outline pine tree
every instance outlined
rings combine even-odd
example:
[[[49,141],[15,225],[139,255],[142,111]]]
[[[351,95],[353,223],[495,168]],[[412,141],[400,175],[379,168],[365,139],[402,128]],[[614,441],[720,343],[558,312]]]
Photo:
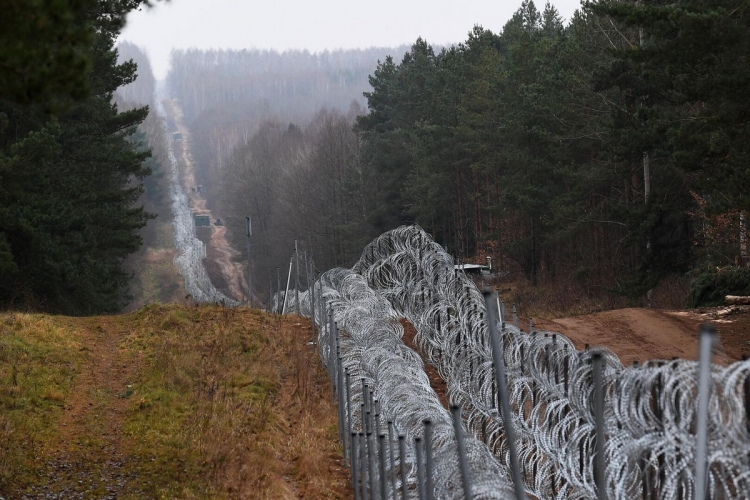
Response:
[[[140,246],[139,230],[151,216],[135,205],[143,189],[138,181],[150,173],[142,164],[150,153],[138,151],[129,138],[149,111],[146,107],[119,114],[111,96],[116,88],[133,80],[136,68],[132,63],[116,64],[117,54],[113,47],[127,11],[141,2],[99,2],[88,14],[83,30],[91,30],[95,36],[83,55],[92,68],[86,75],[88,96],[69,105],[51,118],[44,103],[6,100],[0,102],[0,116],[6,116],[0,135],[0,254],[1,258],[0,301],[65,313],[82,314],[119,310],[125,301],[128,276],[121,267],[124,258]]]

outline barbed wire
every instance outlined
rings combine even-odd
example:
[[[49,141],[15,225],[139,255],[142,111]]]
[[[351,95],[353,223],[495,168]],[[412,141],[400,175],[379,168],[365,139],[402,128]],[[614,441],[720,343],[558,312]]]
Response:
[[[499,411],[483,298],[476,285],[453,265],[452,258],[418,226],[405,226],[383,234],[367,246],[352,270],[365,277],[369,286],[383,295],[398,315],[407,319],[417,330],[415,340],[427,359],[447,382],[450,401],[463,407],[468,428],[488,445],[503,465],[510,463]],[[558,333],[541,331],[525,334],[516,326],[503,322],[501,336],[513,416],[526,490],[538,498],[597,498],[594,477],[595,427],[593,405],[592,351],[578,351],[569,339]],[[605,487],[609,498],[694,498],[697,362],[683,360],[653,361],[641,366],[624,368],[615,354],[603,348],[605,390]],[[723,367],[712,365],[708,441],[708,498],[750,498],[750,432],[748,420],[750,360]]]
[[[173,216],[173,237],[176,250],[174,261],[179,273],[183,277],[186,291],[196,302],[218,303],[235,307],[239,305],[238,301],[229,298],[213,286],[203,264],[203,259],[206,255],[205,245],[195,235],[195,229],[193,217],[189,207],[188,199],[180,182],[176,158],[174,154],[172,140],[167,130],[163,130],[168,147],[169,169],[170,180],[169,191]],[[157,108],[159,115],[163,117],[166,115],[163,106],[159,101]]]
[[[334,338],[337,330],[318,316],[319,332],[317,339],[318,351],[329,373],[336,370],[337,355],[341,358],[340,366],[353,382],[345,388],[347,397],[342,399],[345,414],[349,416],[345,436],[352,432],[379,435],[387,427],[384,423],[391,422],[394,433],[405,436],[406,453],[402,460],[390,433],[383,449],[368,443],[373,448],[375,462],[379,461],[379,455],[399,457],[391,467],[389,459],[383,472],[391,485],[385,498],[396,498],[395,492],[401,490],[400,467],[406,467],[409,490],[414,497],[418,494],[415,440],[424,436],[425,420],[430,422],[434,493],[436,498],[456,499],[465,498],[461,484],[457,444],[451,415],[441,404],[437,395],[431,387],[420,356],[402,342],[403,330],[396,313],[388,302],[368,286],[363,277],[349,270],[337,268],[325,272],[315,283],[316,299],[322,298],[339,331],[337,344]],[[474,498],[489,499],[507,498],[513,494],[507,472],[491,454],[485,445],[473,437],[465,439],[467,460],[472,479]],[[307,316],[311,315],[309,291],[299,293],[299,313]],[[372,470],[372,484],[379,484],[381,473],[377,467]],[[292,302],[288,310],[296,310],[296,303]]]

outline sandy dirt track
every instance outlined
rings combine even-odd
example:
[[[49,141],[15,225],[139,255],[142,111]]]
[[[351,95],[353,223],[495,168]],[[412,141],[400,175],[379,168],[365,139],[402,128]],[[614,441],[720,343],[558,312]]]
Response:
[[[174,122],[182,138],[174,141],[174,150],[180,174],[180,178],[184,192],[188,195],[190,210],[194,213],[209,215],[212,224],[211,228],[199,228],[198,236],[206,245],[207,249],[204,264],[214,286],[220,290],[226,295],[239,301],[245,301],[247,297],[247,286],[245,282],[241,254],[231,247],[226,236],[226,226],[215,226],[216,219],[208,208],[207,201],[203,194],[193,191],[198,184],[195,179],[195,166],[190,153],[190,133],[183,121],[182,111],[177,100],[168,100],[163,104],[168,115]],[[202,233],[208,233],[208,237]]]
[[[562,333],[573,341],[577,348],[582,349],[585,345],[606,347],[618,355],[624,364],[630,364],[634,361],[642,362],[652,359],[670,359],[674,358],[697,359],[699,329],[702,322],[711,322],[719,333],[720,344],[715,351],[714,361],[725,364],[739,359],[743,353],[750,352],[750,311],[738,308],[732,311],[722,308],[715,308],[691,311],[674,311],[637,308],[626,308],[588,315],[550,320],[534,319],[535,329],[546,330]],[[528,318],[524,318],[520,325],[524,331],[528,331]]]

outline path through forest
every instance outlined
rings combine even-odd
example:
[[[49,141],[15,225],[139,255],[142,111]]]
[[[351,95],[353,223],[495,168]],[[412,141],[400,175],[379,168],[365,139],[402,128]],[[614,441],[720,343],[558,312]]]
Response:
[[[210,236],[208,240],[201,238],[207,246],[204,264],[214,286],[230,297],[240,301],[247,300],[248,295],[242,263],[242,255],[230,246],[226,233],[227,227],[215,225],[217,219],[212,214],[203,193],[199,192],[195,189],[198,185],[195,179],[195,167],[190,150],[190,133],[183,121],[183,115],[179,103],[176,99],[164,101],[164,107],[169,119],[173,121],[182,138],[174,141],[174,149],[183,190],[187,194],[191,211],[195,214],[209,215],[211,221]]]

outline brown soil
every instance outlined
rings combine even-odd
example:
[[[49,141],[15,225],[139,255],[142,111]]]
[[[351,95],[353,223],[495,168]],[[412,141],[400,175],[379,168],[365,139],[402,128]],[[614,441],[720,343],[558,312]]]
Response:
[[[689,311],[676,311],[636,308],[629,308],[567,318],[551,319],[534,318],[535,329],[559,332],[570,338],[580,350],[586,345],[606,347],[618,355],[625,366],[636,361],[642,362],[652,359],[670,359],[674,357],[689,359],[697,359],[699,329],[702,323],[711,322],[719,333],[720,344],[715,351],[715,361],[724,364],[738,360],[744,352],[750,351],[750,311],[737,307],[730,311],[725,308],[718,308]],[[521,329],[528,331],[528,318],[521,318]]]
[[[122,427],[127,415],[128,401],[124,396],[141,364],[141,357],[120,348],[119,343],[127,333],[116,316],[79,319],[59,318],[80,335],[81,351],[85,352],[84,365],[78,375],[74,389],[65,403],[64,410],[58,422],[56,437],[44,447],[38,459],[43,459],[46,466],[44,470],[45,485],[33,489],[24,498],[116,498],[122,494],[127,478],[123,470],[129,460],[127,441],[123,436]]]
[[[431,387],[436,393],[441,403],[446,409],[450,409],[450,405],[448,400],[447,385],[444,379],[440,376],[438,372],[424,357],[422,352],[415,342],[416,330],[407,320],[401,319],[400,321],[404,329],[403,342],[410,348],[419,354],[423,359],[425,371],[429,378]]]
[[[182,140],[173,141],[174,149],[183,189],[188,197],[190,209],[194,213],[209,215],[212,224],[209,237],[200,239],[205,243],[207,248],[205,261],[209,261],[214,265],[207,265],[206,269],[214,286],[226,295],[239,301],[247,301],[247,286],[245,282],[241,254],[231,247],[227,239],[226,226],[215,226],[216,219],[212,214],[203,193],[193,191],[198,185],[195,179],[195,166],[190,153],[190,132],[183,122],[183,115],[179,103],[175,100],[165,100],[164,105],[169,119],[175,123],[178,132],[182,134]]]

